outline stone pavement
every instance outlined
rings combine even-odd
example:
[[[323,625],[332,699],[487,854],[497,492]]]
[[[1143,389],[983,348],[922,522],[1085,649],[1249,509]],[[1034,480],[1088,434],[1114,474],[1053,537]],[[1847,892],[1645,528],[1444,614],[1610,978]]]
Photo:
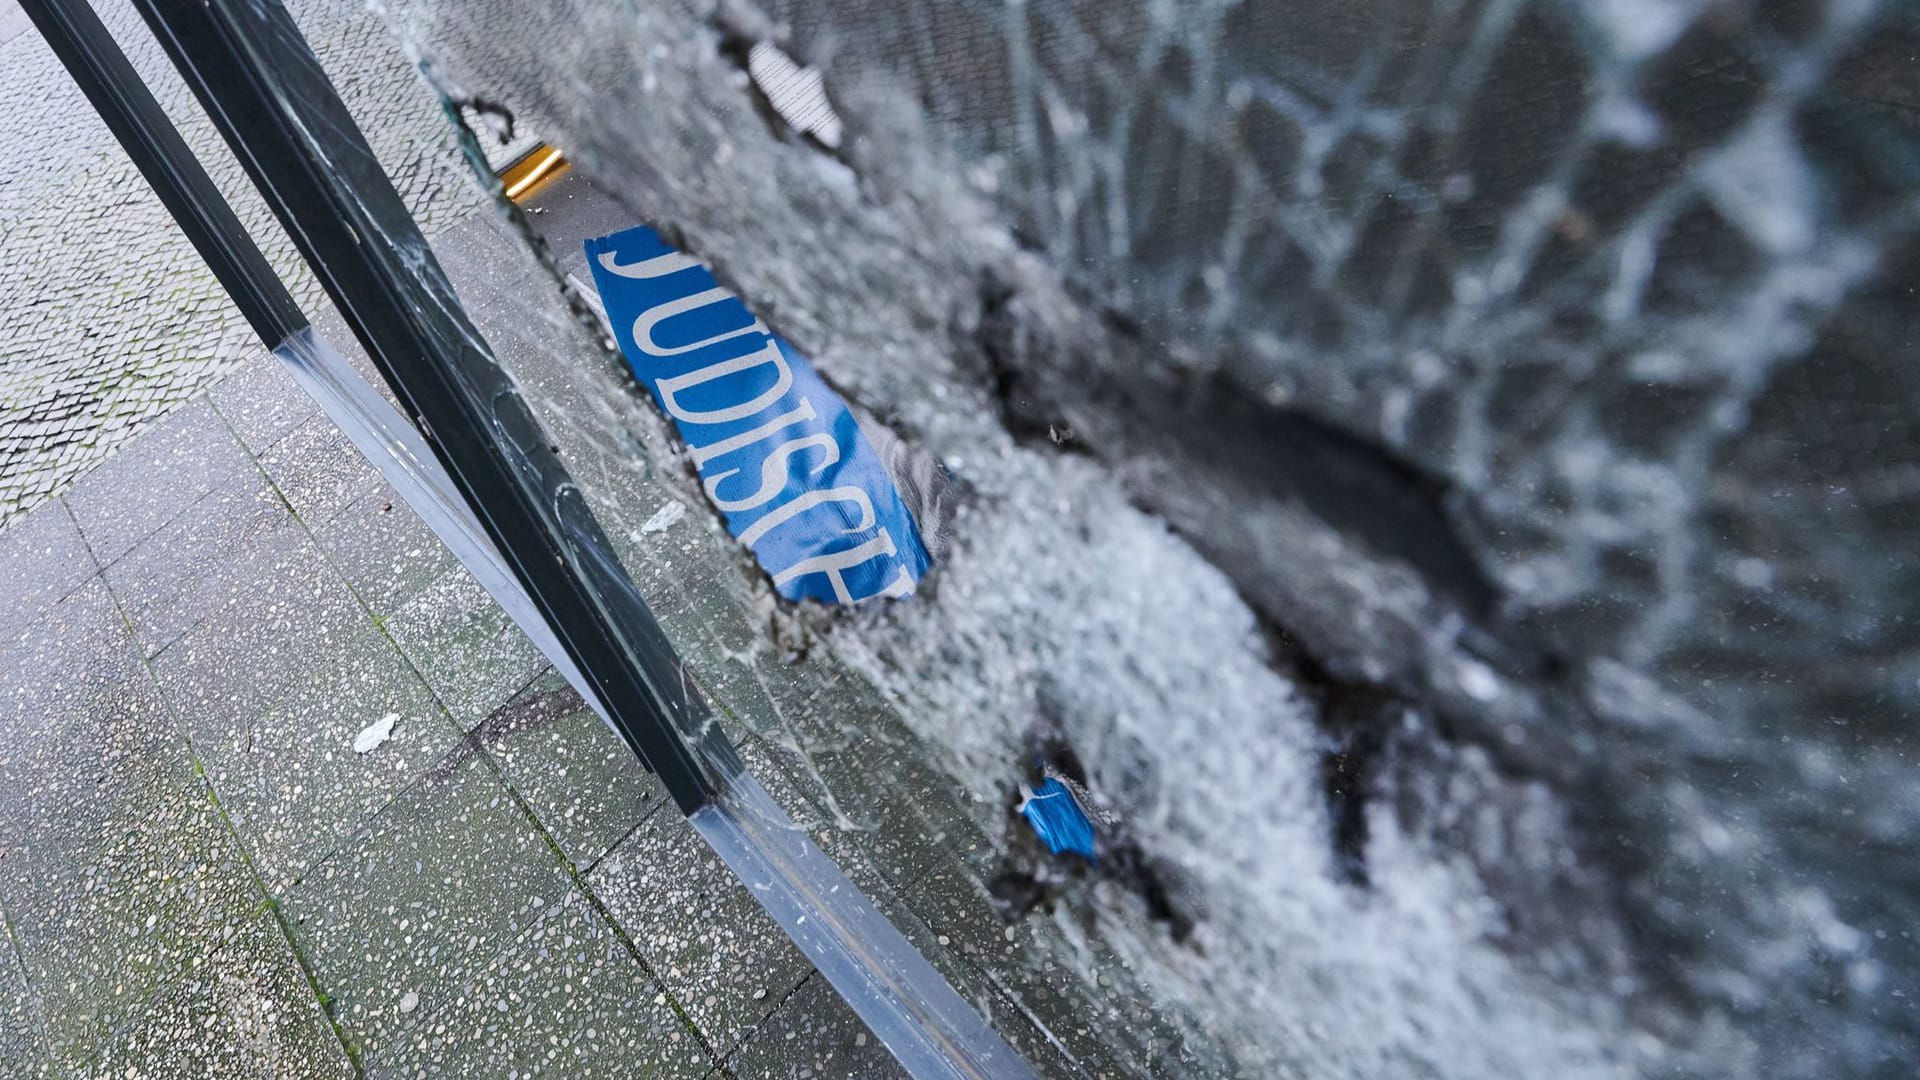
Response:
[[[254,354],[253,334],[14,1],[0,0],[0,243],[7,255],[0,267],[0,524],[59,491],[157,419]],[[380,21],[359,4],[293,3],[291,8],[428,235],[470,214],[482,202],[455,162],[443,113]],[[301,302],[311,311],[325,300],[185,87],[126,0],[104,0],[96,5],[110,30]]]
[[[893,1063],[671,808],[659,787],[273,363],[262,356],[173,413],[111,461],[0,534],[0,915],[0,1074],[9,1077],[708,1076],[892,1075]],[[820,833],[853,876],[1047,1074],[1080,1075],[1099,1048],[1062,1052],[1072,1026],[1045,1033],[1047,965],[1003,964],[1035,929],[1007,929],[965,880],[964,854],[984,846],[939,783],[903,767],[916,808],[874,834]],[[749,738],[745,752],[799,821],[825,822],[776,750]],[[391,720],[390,737],[362,753],[356,737]],[[1034,983],[1024,994],[1004,976],[1029,965]]]

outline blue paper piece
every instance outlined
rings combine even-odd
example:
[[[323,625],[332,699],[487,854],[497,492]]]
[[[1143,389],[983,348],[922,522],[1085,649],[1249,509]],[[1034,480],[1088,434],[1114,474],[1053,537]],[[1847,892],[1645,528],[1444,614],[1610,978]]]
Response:
[[[643,226],[585,241],[587,257],[609,322],[631,369],[674,423],[687,444],[709,499],[723,512],[729,530],[748,547],[784,598],[850,604],[875,596],[909,596],[932,562],[915,521],[887,470],[847,407],[798,353],[774,335],[696,259],[676,251],[651,229]]]
[[[1048,775],[1037,790],[1026,790],[1018,811],[1026,818],[1038,837],[1055,855],[1068,850],[1077,853],[1091,861],[1096,861],[1095,835],[1093,825],[1071,790],[1057,777]]]

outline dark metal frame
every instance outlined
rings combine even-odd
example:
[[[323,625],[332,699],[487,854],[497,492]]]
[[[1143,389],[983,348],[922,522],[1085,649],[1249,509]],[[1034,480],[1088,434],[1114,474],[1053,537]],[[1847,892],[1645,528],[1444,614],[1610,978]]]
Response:
[[[678,659],[529,408],[468,317],[413,219],[291,18],[279,5],[261,0],[135,0],[137,8],[220,131],[479,520],[604,707],[611,723],[688,814],[711,800],[740,764],[684,675]]]

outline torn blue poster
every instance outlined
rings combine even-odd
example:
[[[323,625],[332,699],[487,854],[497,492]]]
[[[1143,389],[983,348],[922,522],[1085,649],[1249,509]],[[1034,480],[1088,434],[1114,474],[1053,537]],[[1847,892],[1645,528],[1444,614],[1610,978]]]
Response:
[[[1026,819],[1038,838],[1055,854],[1072,851],[1091,861],[1097,861],[1095,831],[1089,816],[1070,786],[1049,770],[1037,790],[1021,784],[1022,799],[1016,810]]]
[[[794,350],[716,281],[703,263],[672,248],[653,230],[644,226],[585,241],[586,254],[608,322],[634,374],[671,418],[685,441],[709,499],[721,510],[731,533],[750,549],[783,598],[849,604],[876,596],[910,596],[931,562],[912,512],[845,403]]]

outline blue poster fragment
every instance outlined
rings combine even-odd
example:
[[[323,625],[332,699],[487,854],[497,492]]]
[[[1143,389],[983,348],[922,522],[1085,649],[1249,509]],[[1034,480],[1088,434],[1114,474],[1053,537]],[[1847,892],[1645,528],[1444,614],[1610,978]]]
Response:
[[[674,423],[687,445],[708,497],[722,512],[731,533],[750,549],[783,598],[849,604],[876,596],[910,596],[932,561],[913,517],[888,471],[843,401],[823,382],[807,360],[774,335],[696,259],[675,250],[644,225],[584,242],[604,311],[631,369]]]
[[[1052,853],[1075,852],[1090,861],[1097,861],[1096,837],[1093,824],[1071,788],[1058,777],[1049,773],[1037,790],[1021,784],[1022,798],[1017,809]]]

